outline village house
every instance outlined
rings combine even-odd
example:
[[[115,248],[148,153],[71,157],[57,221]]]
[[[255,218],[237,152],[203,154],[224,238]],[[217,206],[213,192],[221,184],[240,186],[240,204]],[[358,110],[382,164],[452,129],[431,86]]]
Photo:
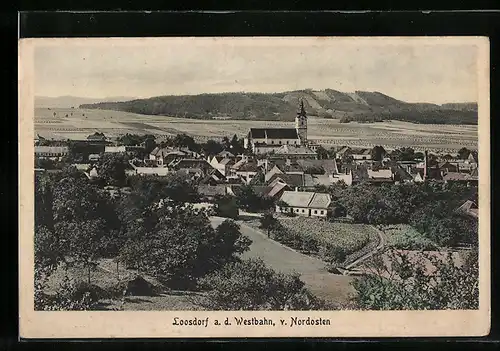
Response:
[[[347,169],[346,173],[331,174],[319,175],[312,175],[313,186],[324,186],[328,187],[339,182],[343,182],[347,185],[352,185],[353,181],[352,171]]]
[[[34,150],[35,157],[52,159],[53,160],[59,160],[63,157],[67,155],[68,155],[69,149],[67,146],[36,146],[35,145]]]
[[[312,176],[308,175],[300,174],[286,174],[275,174],[265,183],[269,186],[273,186],[279,182],[288,185],[291,189],[298,190],[304,189],[306,187],[310,187],[314,186],[312,179]],[[306,180],[306,176],[309,176],[309,181]]]
[[[284,191],[276,208],[276,213],[294,213],[301,216],[311,217],[326,218],[327,216],[329,207],[331,203],[331,198],[329,194],[310,192]]]
[[[371,149],[365,148],[352,148],[348,146],[346,146],[339,149],[336,153],[336,159],[338,160],[342,160],[346,155],[352,156],[352,158],[355,162],[370,161],[372,160],[371,153]]]
[[[258,166],[257,162],[253,161],[249,162],[246,162],[241,165],[236,171],[235,169],[235,175],[236,175],[241,178],[244,182],[248,184],[258,173],[263,171],[262,167]]]
[[[210,159],[210,156],[208,159],[209,164],[216,169],[225,176],[230,174],[231,168],[235,163],[234,157],[232,158],[225,156],[215,156]]]

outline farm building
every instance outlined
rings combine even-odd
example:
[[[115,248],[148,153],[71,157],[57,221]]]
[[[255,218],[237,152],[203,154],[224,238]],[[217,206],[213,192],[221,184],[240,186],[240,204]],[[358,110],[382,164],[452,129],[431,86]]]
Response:
[[[328,209],[331,203],[331,198],[329,194],[310,192],[288,191],[284,191],[280,199],[280,205],[276,205],[276,212],[281,213],[290,213],[292,212],[298,215],[310,217],[326,217],[327,215]]]
[[[45,158],[51,158],[56,159],[67,155],[70,149],[66,146],[35,146],[35,148],[34,152],[36,157]]]

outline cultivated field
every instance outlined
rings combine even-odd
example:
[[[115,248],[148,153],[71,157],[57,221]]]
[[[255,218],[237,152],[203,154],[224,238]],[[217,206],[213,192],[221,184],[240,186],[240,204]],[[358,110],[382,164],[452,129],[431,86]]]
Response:
[[[116,111],[50,108],[35,108],[35,132],[46,138],[65,139],[75,139],[84,138],[88,135],[98,130],[111,137],[126,133],[146,133],[161,136],[174,135],[178,133],[187,133],[200,140],[236,135],[243,138],[251,127],[293,127],[293,122],[232,120],[203,120],[144,115]],[[392,121],[373,123],[354,123],[342,124],[336,119],[311,118],[308,121],[308,138],[328,147],[346,145],[365,147],[371,147],[375,145],[381,145],[389,149],[408,146],[418,150],[425,149],[432,151],[444,151],[451,152],[462,147],[477,148],[478,137],[477,126],[469,125],[442,125],[414,124],[406,122]]]
[[[363,224],[334,223],[323,220],[311,218],[298,217],[289,218],[281,218],[280,223],[291,231],[303,235],[312,234],[315,239],[319,242],[321,246],[326,245],[332,245],[340,248],[347,254],[346,264],[358,258],[360,250],[365,255],[365,249],[371,249],[376,247],[379,241],[379,237],[377,231],[372,226]]]

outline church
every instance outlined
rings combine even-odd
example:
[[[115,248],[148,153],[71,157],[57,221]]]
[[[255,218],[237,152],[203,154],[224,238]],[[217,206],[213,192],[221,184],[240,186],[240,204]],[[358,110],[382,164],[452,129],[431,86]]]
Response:
[[[305,110],[303,101],[301,101],[299,110],[295,119],[295,128],[251,128],[247,136],[244,140],[244,147],[252,149],[253,153],[258,154],[265,154],[273,151],[277,151],[285,145],[298,147],[302,146],[303,147],[308,144],[307,137],[307,116]]]

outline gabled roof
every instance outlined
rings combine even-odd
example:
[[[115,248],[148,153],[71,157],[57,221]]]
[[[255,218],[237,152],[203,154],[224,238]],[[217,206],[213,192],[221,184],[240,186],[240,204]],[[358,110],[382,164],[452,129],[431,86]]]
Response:
[[[224,185],[214,185],[216,186],[208,185],[201,185],[199,186],[198,187],[198,191],[201,195],[210,196],[221,195],[225,195],[226,193],[226,186]]]
[[[295,161],[304,168],[313,167],[322,167],[325,171],[326,174],[338,174],[339,172],[336,160],[334,159],[323,159],[319,160],[305,159],[302,159]]]
[[[367,170],[369,180],[370,179],[392,179],[392,171],[389,169],[381,169],[377,171],[374,171],[370,169]]]
[[[285,202],[291,207],[301,207],[318,208],[322,208],[327,209],[331,202],[331,198],[329,194],[310,192],[284,191],[282,196],[280,200]]]
[[[478,218],[478,207],[476,203],[470,200],[468,200],[463,203],[456,211],[460,213],[464,213],[472,216],[476,218]]]
[[[330,194],[319,193],[315,193],[308,207],[317,208],[322,208],[327,209],[331,202]]]
[[[223,159],[219,161],[218,160],[219,164],[223,165],[227,165],[234,164],[234,161],[232,159],[228,158],[225,158]]]
[[[35,154],[39,153],[43,153],[60,154],[68,153],[69,149],[67,146],[35,146]]]
[[[398,165],[399,166],[393,166],[391,169],[392,173],[393,172],[396,179],[402,181],[408,180],[409,181],[415,178],[407,171],[402,167]]]
[[[241,160],[237,162],[233,165],[232,164],[231,169],[235,170],[239,170],[240,167],[248,162],[246,159],[241,159]]]
[[[271,189],[266,196],[273,197],[282,190],[286,188],[289,188],[287,184],[279,182],[277,182]]]
[[[248,162],[240,166],[237,170],[237,172],[257,172],[262,168],[258,166],[257,163],[252,162]]]
[[[269,179],[268,184],[270,185],[274,185],[274,182],[278,179],[279,179],[284,183],[292,187],[300,187],[304,186],[304,178],[302,174],[275,174]]]
[[[448,172],[442,176],[442,179],[445,181],[463,181],[470,180],[471,178],[470,174],[458,172]]]
[[[299,139],[299,137],[296,129],[292,128],[251,128],[249,134],[249,138],[257,138],[261,139],[266,137],[270,139]]]
[[[194,168],[201,169],[210,169],[214,168],[205,160],[203,159],[182,159],[178,161],[172,166],[179,169],[183,168],[185,169],[189,168],[194,169]]]
[[[281,147],[277,149],[274,153],[278,155],[290,154],[295,155],[299,154],[302,155],[306,155],[304,154],[311,155],[316,155],[316,152],[308,148],[303,146],[287,145],[282,145]]]
[[[289,191],[285,191],[282,195],[282,196],[280,200],[286,202],[289,206],[294,207],[308,207],[308,206],[312,199],[315,193],[313,192],[307,192]]]

